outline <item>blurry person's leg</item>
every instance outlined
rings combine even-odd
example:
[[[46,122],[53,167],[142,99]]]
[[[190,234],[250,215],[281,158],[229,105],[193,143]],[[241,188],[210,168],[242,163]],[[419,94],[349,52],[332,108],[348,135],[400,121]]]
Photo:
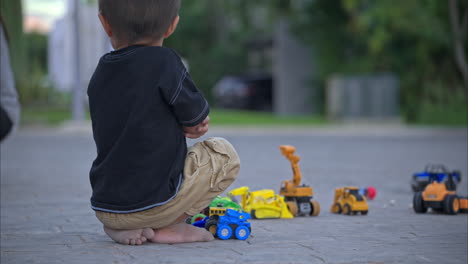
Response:
[[[0,106],[0,141],[2,141],[10,132],[12,128],[13,124],[11,120],[7,114],[4,110],[3,107]]]

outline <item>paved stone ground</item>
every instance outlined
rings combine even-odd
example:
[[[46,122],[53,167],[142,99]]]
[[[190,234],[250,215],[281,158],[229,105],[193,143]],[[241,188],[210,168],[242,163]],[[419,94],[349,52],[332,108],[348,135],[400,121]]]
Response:
[[[73,130],[24,129],[1,145],[1,263],[218,263],[455,263],[466,264],[468,260],[468,214],[452,216],[432,213],[417,215],[411,209],[412,194],[409,182],[411,173],[421,170],[429,162],[444,163],[448,168],[461,170],[463,179],[458,192],[467,196],[467,130],[394,127],[339,127],[288,129],[266,128],[244,129],[236,128],[212,129],[208,136],[225,136],[238,149],[242,162],[241,174],[231,188],[247,185],[253,190],[268,188],[278,190],[281,181],[292,177],[289,162],[281,155],[278,146],[282,144],[293,144],[302,158],[300,165],[303,175],[303,181],[314,188],[316,200],[320,202],[323,212],[317,217],[306,217],[289,220],[252,220],[252,236],[246,241],[233,240],[173,245],[147,244],[139,247],[123,246],[112,242],[104,233],[89,206],[90,188],[88,180],[88,170],[95,153],[94,144],[89,130]],[[378,191],[377,198],[369,203],[370,211],[368,216],[344,216],[329,213],[335,187],[349,185],[361,186],[374,185]]]

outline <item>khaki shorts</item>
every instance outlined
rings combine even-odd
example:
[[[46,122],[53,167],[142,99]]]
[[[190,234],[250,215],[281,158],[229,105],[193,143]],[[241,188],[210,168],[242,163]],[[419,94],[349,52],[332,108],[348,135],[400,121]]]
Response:
[[[183,182],[176,197],[166,204],[143,211],[129,214],[119,214],[96,211],[97,218],[107,227],[114,229],[132,229],[149,228],[158,229],[169,225],[175,222],[184,213],[190,215],[194,215],[198,213],[208,206],[212,199],[226,190],[237,177],[240,167],[240,161],[237,153],[232,145],[226,140],[222,138],[209,138],[205,140],[197,143],[188,149],[187,157],[185,162]]]

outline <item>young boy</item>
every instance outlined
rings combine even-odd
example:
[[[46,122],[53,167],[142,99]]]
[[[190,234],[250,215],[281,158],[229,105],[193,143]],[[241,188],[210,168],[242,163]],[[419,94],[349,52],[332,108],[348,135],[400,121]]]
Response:
[[[99,18],[115,49],[101,58],[88,87],[89,103],[97,154],[90,172],[92,191],[91,204],[99,220],[103,223],[105,232],[115,241],[122,244],[139,245],[147,241],[158,243],[177,243],[213,240],[212,234],[204,229],[192,226],[183,222],[188,216],[197,214],[207,206],[213,198],[224,191],[237,177],[240,164],[238,156],[231,144],[222,138],[211,138],[197,143],[187,150],[186,137],[198,138],[207,132],[209,121],[209,105],[196,87],[178,55],[172,50],[162,46],[163,40],[173,33],[179,21],[178,12],[181,0],[99,0]]]

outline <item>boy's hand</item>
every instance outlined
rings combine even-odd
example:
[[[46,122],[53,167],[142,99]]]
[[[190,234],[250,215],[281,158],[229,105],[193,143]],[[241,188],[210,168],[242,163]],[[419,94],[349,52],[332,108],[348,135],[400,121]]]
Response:
[[[209,116],[207,116],[204,121],[197,125],[192,127],[189,127],[183,126],[183,130],[186,137],[193,139],[199,138],[200,137],[204,135],[208,130],[209,123],[210,119]]]

